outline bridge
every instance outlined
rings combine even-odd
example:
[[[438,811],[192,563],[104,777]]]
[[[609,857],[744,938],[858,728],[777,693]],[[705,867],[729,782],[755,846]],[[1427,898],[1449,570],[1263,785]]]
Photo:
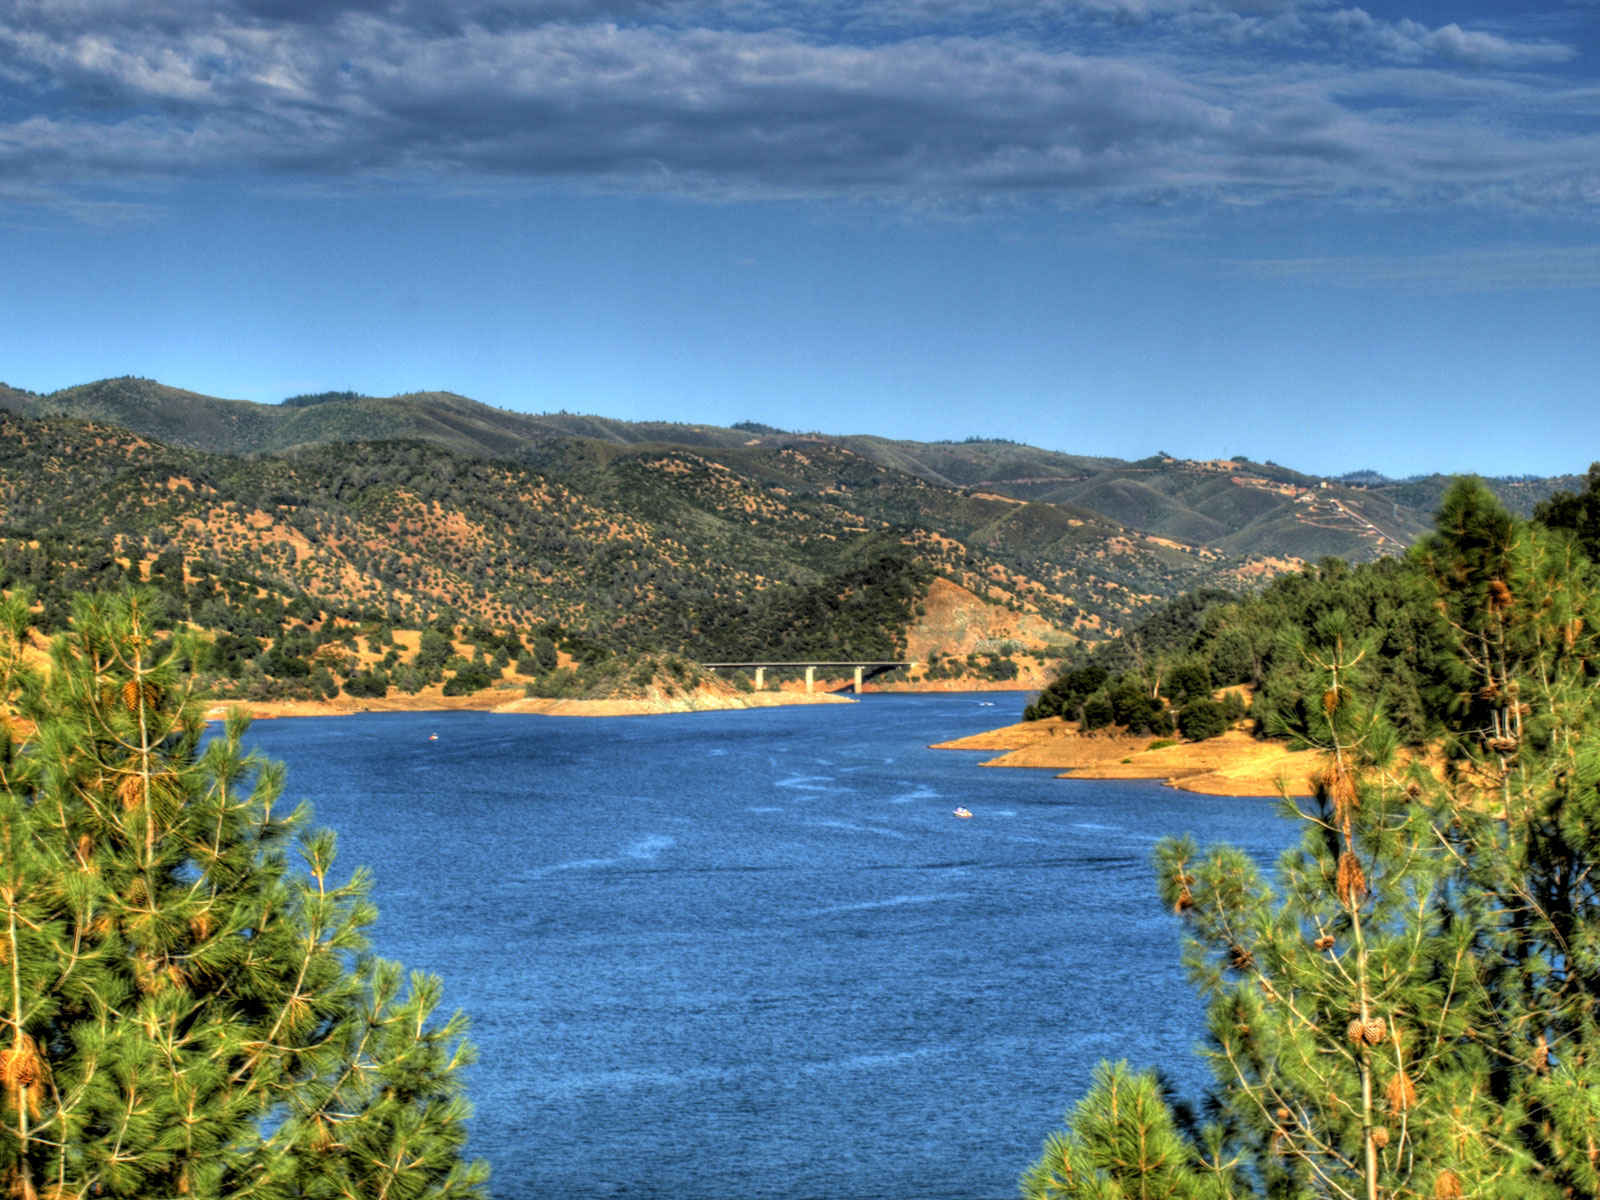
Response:
[[[868,661],[856,660],[834,661],[779,661],[765,660],[740,662],[709,662],[699,664],[708,669],[754,669],[756,690],[763,690],[765,672],[770,669],[804,668],[806,672],[806,692],[812,693],[816,674],[817,669],[854,670],[854,691],[858,694],[862,693],[864,679],[897,668],[915,666],[911,661]]]

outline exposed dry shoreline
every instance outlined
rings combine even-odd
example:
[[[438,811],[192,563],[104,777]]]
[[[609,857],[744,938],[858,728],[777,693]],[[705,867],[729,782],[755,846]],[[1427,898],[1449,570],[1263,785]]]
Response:
[[[219,719],[233,708],[243,709],[254,719],[343,716],[367,712],[489,711],[498,713],[593,717],[656,714],[761,708],[787,705],[855,703],[852,697],[823,692],[812,693],[785,691],[741,693],[733,689],[704,689],[668,696],[590,700],[528,698],[510,689],[490,689],[464,696],[445,696],[437,686],[412,695],[395,695],[378,698],[355,698],[342,695],[327,701],[266,701],[218,700],[206,705],[207,719]]]
[[[982,765],[1054,769],[1064,778],[1095,779],[1160,779],[1176,789],[1211,795],[1254,796],[1311,795],[1310,777],[1321,769],[1323,756],[1313,751],[1292,752],[1280,742],[1261,741],[1236,730],[1202,742],[1180,742],[1152,750],[1156,738],[1077,733],[1076,727],[1057,718],[1022,723],[932,746],[936,749],[1004,752]]]

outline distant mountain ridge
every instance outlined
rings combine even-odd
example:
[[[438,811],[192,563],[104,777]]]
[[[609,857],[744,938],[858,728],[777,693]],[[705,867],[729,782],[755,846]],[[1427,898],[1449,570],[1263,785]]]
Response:
[[[632,422],[582,414],[530,414],[503,410],[450,392],[432,391],[384,397],[332,392],[273,405],[211,397],[141,378],[123,376],[41,394],[0,385],[0,408],[31,417],[61,416],[113,425],[167,444],[220,455],[277,454],[342,443],[411,440],[432,443],[469,457],[519,462],[536,468],[571,459],[571,441],[619,447],[658,445],[696,448],[713,461],[734,463],[747,452],[832,444],[888,470],[964,495],[1028,504],[1025,543],[1034,544],[1060,521],[1105,523],[1173,543],[1184,552],[1204,549],[1231,560],[1313,560],[1330,554],[1357,561],[1400,550],[1427,528],[1448,477],[1437,475],[1395,482],[1367,470],[1333,480],[1247,459],[1191,461],[1160,454],[1136,462],[1060,452],[1008,441],[918,442],[878,436],[780,432],[750,422],[743,428],[663,422]],[[1549,478],[1488,481],[1512,510],[1524,515],[1555,489],[1581,490],[1580,474]],[[1006,511],[995,522],[1017,524],[1017,513]],[[987,536],[1007,542],[996,526]]]

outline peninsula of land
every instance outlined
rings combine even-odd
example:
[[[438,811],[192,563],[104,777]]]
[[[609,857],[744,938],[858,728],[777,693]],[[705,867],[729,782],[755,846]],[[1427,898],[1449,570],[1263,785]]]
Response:
[[[982,765],[1056,770],[1062,778],[1093,779],[1158,779],[1178,789],[1209,795],[1250,796],[1311,795],[1311,779],[1323,766],[1323,755],[1313,751],[1292,751],[1281,742],[1259,740],[1236,729],[1205,741],[1185,742],[1121,734],[1079,733],[1074,723],[1048,717],[933,745],[934,749],[1002,752]]]

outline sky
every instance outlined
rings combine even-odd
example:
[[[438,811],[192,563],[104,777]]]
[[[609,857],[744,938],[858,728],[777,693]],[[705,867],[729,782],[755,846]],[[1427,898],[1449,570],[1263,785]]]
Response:
[[[1600,449],[1600,0],[1343,4],[1315,0],[248,0],[0,0],[0,380],[39,393],[120,374],[262,403],[305,392],[450,390],[508,409],[929,439],[994,436],[1080,454],[1266,459],[1315,473],[1469,471],[1495,475],[1582,472]]]

